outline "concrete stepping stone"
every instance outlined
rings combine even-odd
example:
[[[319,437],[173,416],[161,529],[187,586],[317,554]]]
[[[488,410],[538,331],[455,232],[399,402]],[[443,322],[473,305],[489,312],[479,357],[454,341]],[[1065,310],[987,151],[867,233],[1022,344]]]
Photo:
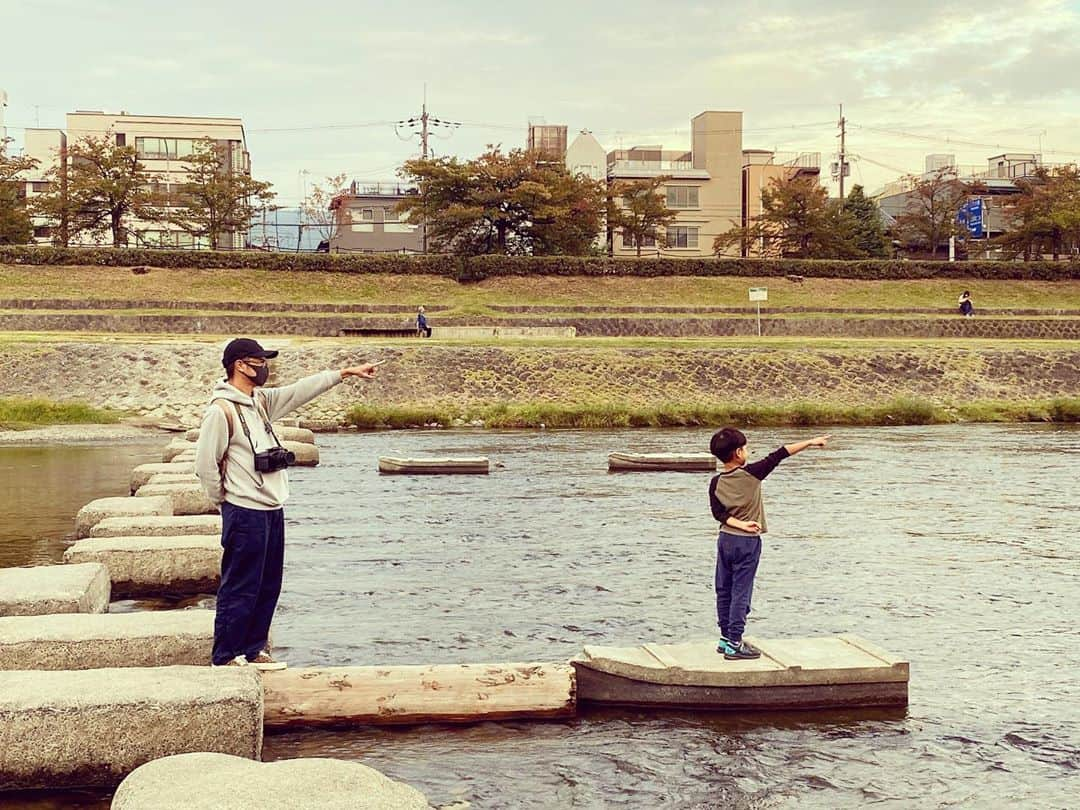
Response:
[[[185,439],[179,438],[172,440],[166,447],[163,452],[162,457],[162,462],[171,462],[175,458],[185,452],[189,451],[194,452],[196,445],[194,442],[190,442]]]
[[[107,567],[114,596],[119,598],[173,594],[185,594],[216,591],[220,578],[221,545],[220,534],[206,535],[94,537],[77,541],[64,552],[64,564],[97,563]]]
[[[138,766],[164,756],[192,752],[213,752],[258,759],[262,742],[262,689],[257,671],[248,667],[179,666],[154,668],[108,668],[73,671],[0,671],[0,790],[116,785]],[[164,806],[187,806],[184,783],[172,784],[173,799]]]
[[[489,458],[481,457],[440,458],[436,457],[405,458],[399,457],[379,457],[378,462],[378,469],[381,474],[390,475],[446,475],[469,474],[488,474],[490,469]]]
[[[112,810],[159,810],[176,802],[178,785],[183,785],[183,807],[187,810],[245,810],[266,805],[269,796],[275,810],[428,810],[431,806],[423,793],[409,785],[393,780],[374,769],[356,762],[324,758],[308,758],[263,762],[210,753],[193,753],[162,758],[141,766],[130,774],[117,789],[112,802]]]
[[[197,476],[193,472],[189,472],[170,473],[154,473],[142,486],[160,484],[182,484],[199,483]]]
[[[213,644],[214,611],[193,609],[123,613],[1,617],[0,622],[0,670],[77,670],[116,667],[155,667],[177,665],[205,665],[209,663]]]
[[[296,455],[296,466],[314,467],[318,465],[320,460],[319,448],[313,444],[292,441],[282,440],[282,446],[291,451]]]
[[[50,614],[101,613],[107,612],[111,593],[108,571],[99,563],[86,563],[77,565],[61,565],[0,569],[0,616],[26,616]]]
[[[219,514],[219,508],[211,502],[198,480],[194,482],[148,483],[141,487],[136,494],[137,500],[146,499],[166,498],[170,502],[173,515],[198,515]]]
[[[219,515],[177,515],[171,516],[124,517],[105,518],[91,529],[90,537],[159,536],[174,536],[194,534],[202,535],[221,534],[221,519]]]
[[[150,463],[139,465],[133,469],[130,484],[130,490],[133,494],[154,475],[160,473],[176,474],[185,473],[194,474],[194,463],[176,464],[166,462]]]
[[[174,514],[172,499],[164,497],[136,499],[129,496],[97,498],[81,508],[76,516],[76,537],[80,538],[89,536],[90,531],[97,523],[106,518],[117,517],[166,516]]]
[[[610,453],[608,459],[609,471],[666,471],[687,472],[712,471],[717,468],[717,458],[709,453],[635,453],[618,451]]]
[[[275,423],[273,426],[275,433],[280,441],[292,441],[311,444],[315,444],[315,435],[310,429],[304,428],[286,426]],[[200,434],[200,428],[192,428],[186,432],[185,437],[188,441],[197,442]]]
[[[180,464],[193,464],[196,458],[196,454],[195,450],[186,450],[175,456],[174,456],[171,463]]]

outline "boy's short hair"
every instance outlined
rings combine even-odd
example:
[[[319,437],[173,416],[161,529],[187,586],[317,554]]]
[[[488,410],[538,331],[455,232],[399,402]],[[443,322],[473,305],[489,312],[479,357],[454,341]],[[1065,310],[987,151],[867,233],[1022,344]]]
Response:
[[[725,427],[713,435],[710,442],[710,452],[724,463],[731,461],[736,450],[746,445],[746,436],[739,430],[733,427]]]

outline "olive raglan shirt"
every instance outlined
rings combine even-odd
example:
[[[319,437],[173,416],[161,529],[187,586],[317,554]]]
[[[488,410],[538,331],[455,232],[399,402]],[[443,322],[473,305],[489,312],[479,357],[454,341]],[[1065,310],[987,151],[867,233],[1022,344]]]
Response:
[[[721,532],[742,536],[755,536],[755,534],[724,524],[729,516],[744,521],[757,521],[761,527],[761,535],[767,532],[765,513],[761,493],[761,483],[789,453],[783,445],[762,459],[718,474],[711,479],[709,491],[711,509],[715,518],[721,522]]]

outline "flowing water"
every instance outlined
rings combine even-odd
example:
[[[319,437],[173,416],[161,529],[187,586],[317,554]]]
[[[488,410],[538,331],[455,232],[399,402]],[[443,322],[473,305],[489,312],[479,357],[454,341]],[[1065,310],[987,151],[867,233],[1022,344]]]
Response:
[[[748,632],[763,637],[857,633],[912,661],[909,710],[728,714],[591,712],[571,721],[278,734],[266,737],[264,759],[321,755],[360,760],[423,789],[437,805],[465,799],[475,807],[997,807],[1072,807],[1080,805],[1080,539],[1080,431],[1073,427],[987,426],[835,429],[832,447],[786,460],[764,485],[769,524]],[[714,635],[712,583],[716,531],[705,500],[706,474],[608,474],[605,454],[613,449],[701,451],[708,431],[407,432],[321,436],[322,466],[292,471],[285,588],[274,630],[278,653],[295,665],[566,660],[586,644],[669,642]],[[76,508],[91,497],[123,493],[129,468],[148,455],[145,444],[113,450],[0,450],[0,486],[23,494],[0,505],[0,566],[58,560]],[[378,455],[485,454],[496,465],[488,477],[380,477],[375,470]],[[100,795],[46,797],[37,807],[104,807]],[[793,437],[791,431],[752,431],[751,457]]]

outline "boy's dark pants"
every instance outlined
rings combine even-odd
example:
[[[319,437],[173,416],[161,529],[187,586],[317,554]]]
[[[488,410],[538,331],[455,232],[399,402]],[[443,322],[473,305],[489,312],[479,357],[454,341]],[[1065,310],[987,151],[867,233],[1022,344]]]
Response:
[[[226,664],[240,654],[252,658],[266,648],[271,623],[279,596],[282,582],[284,547],[284,510],[252,510],[225,502],[221,505],[223,554],[221,568],[221,581],[218,589],[212,659],[214,664]]]
[[[715,577],[715,587],[718,621],[723,637],[733,642],[741,641],[750,607],[754,581],[761,553],[761,537],[736,535],[720,532],[717,543],[717,559]]]

